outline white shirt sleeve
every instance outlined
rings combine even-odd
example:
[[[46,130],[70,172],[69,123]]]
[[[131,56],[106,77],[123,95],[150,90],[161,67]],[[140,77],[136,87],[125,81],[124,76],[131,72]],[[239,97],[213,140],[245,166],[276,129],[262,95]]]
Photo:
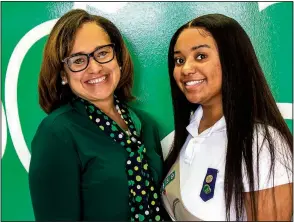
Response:
[[[276,129],[269,127],[269,132],[272,137],[275,156],[274,165],[271,173],[271,155],[269,149],[269,144],[265,137],[265,131],[262,125],[258,125],[256,130],[254,134],[254,137],[252,149],[254,182],[254,191],[266,189],[285,184],[292,182],[293,172],[292,155],[290,150],[285,140],[281,137]],[[244,160],[243,161],[243,176],[244,192],[250,192],[249,181],[247,176],[247,172]],[[257,160],[259,160],[259,171],[258,173],[257,166]]]

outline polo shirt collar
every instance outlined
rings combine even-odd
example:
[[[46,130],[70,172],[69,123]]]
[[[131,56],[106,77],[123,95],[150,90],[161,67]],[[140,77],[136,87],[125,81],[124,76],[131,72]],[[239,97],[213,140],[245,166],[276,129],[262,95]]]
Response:
[[[199,105],[195,112],[191,115],[189,124],[186,128],[187,131],[194,137],[207,137],[213,132],[221,131],[226,130],[226,124],[224,116],[222,116],[220,120],[219,120],[211,127],[207,129],[200,134],[198,134],[198,130],[202,116],[203,116],[203,110],[201,105]]]

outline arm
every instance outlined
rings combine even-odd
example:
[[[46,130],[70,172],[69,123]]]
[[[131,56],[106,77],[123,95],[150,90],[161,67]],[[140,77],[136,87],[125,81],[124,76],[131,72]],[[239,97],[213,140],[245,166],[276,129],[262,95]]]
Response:
[[[288,184],[280,185],[273,188],[252,192],[257,201],[257,221],[263,220],[270,221],[291,221],[293,206],[292,196],[293,196],[292,190],[293,188],[293,183]],[[252,221],[253,219],[250,196],[248,191],[245,195],[245,205],[247,216],[247,221]]]
[[[32,143],[32,153],[29,174],[29,183],[31,196],[35,217],[37,221],[47,220],[45,221],[67,220],[74,221],[81,220],[80,203],[80,174],[78,157],[70,140],[66,140],[66,136],[54,133],[50,130],[53,126],[45,128],[40,127]]]
[[[273,139],[274,160],[271,157],[269,144],[267,140],[263,141],[264,137],[264,133],[261,129],[255,136],[253,146],[253,164],[254,190],[250,190],[248,179],[243,177],[245,206],[248,220],[253,220],[253,214],[252,210],[253,208],[251,200],[252,196],[254,196],[256,201],[256,213],[257,220],[270,220],[281,221],[283,220],[290,221],[293,213],[293,199],[292,201],[293,193],[292,194],[293,186],[292,180],[293,173],[292,158],[292,154],[287,144],[277,131],[270,127],[270,134]],[[274,164],[272,170],[271,167],[272,160]],[[259,174],[257,174],[257,165],[259,169]]]

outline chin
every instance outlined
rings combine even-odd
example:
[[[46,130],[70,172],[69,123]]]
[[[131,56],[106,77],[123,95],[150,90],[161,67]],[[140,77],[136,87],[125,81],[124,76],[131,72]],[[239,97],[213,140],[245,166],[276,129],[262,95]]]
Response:
[[[191,103],[196,104],[201,104],[201,99],[199,97],[186,95],[186,99]]]
[[[92,97],[96,99],[94,100],[105,100],[113,96],[113,94],[106,94],[102,95]]]
[[[195,104],[201,104],[201,102],[197,100],[188,100],[190,103]]]
[[[108,99],[112,94],[110,93],[98,93],[96,94],[89,94],[82,96],[81,97],[89,101],[100,101]]]

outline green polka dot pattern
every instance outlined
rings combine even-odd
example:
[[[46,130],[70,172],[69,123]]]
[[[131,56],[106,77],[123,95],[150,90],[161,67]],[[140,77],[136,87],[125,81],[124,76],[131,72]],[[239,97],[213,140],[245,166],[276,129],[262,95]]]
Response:
[[[126,104],[120,102],[116,96],[114,98],[114,103],[117,111],[128,127],[128,132],[126,132],[120,128],[116,122],[115,122],[95,106],[87,101],[80,99],[84,104],[90,119],[94,123],[111,138],[125,148],[128,153],[128,157],[126,163],[126,172],[128,179],[129,195],[130,217],[130,221],[162,221],[161,214],[161,209],[160,202],[149,167],[146,157],[146,150],[141,137],[139,137],[137,132],[131,119]]]

